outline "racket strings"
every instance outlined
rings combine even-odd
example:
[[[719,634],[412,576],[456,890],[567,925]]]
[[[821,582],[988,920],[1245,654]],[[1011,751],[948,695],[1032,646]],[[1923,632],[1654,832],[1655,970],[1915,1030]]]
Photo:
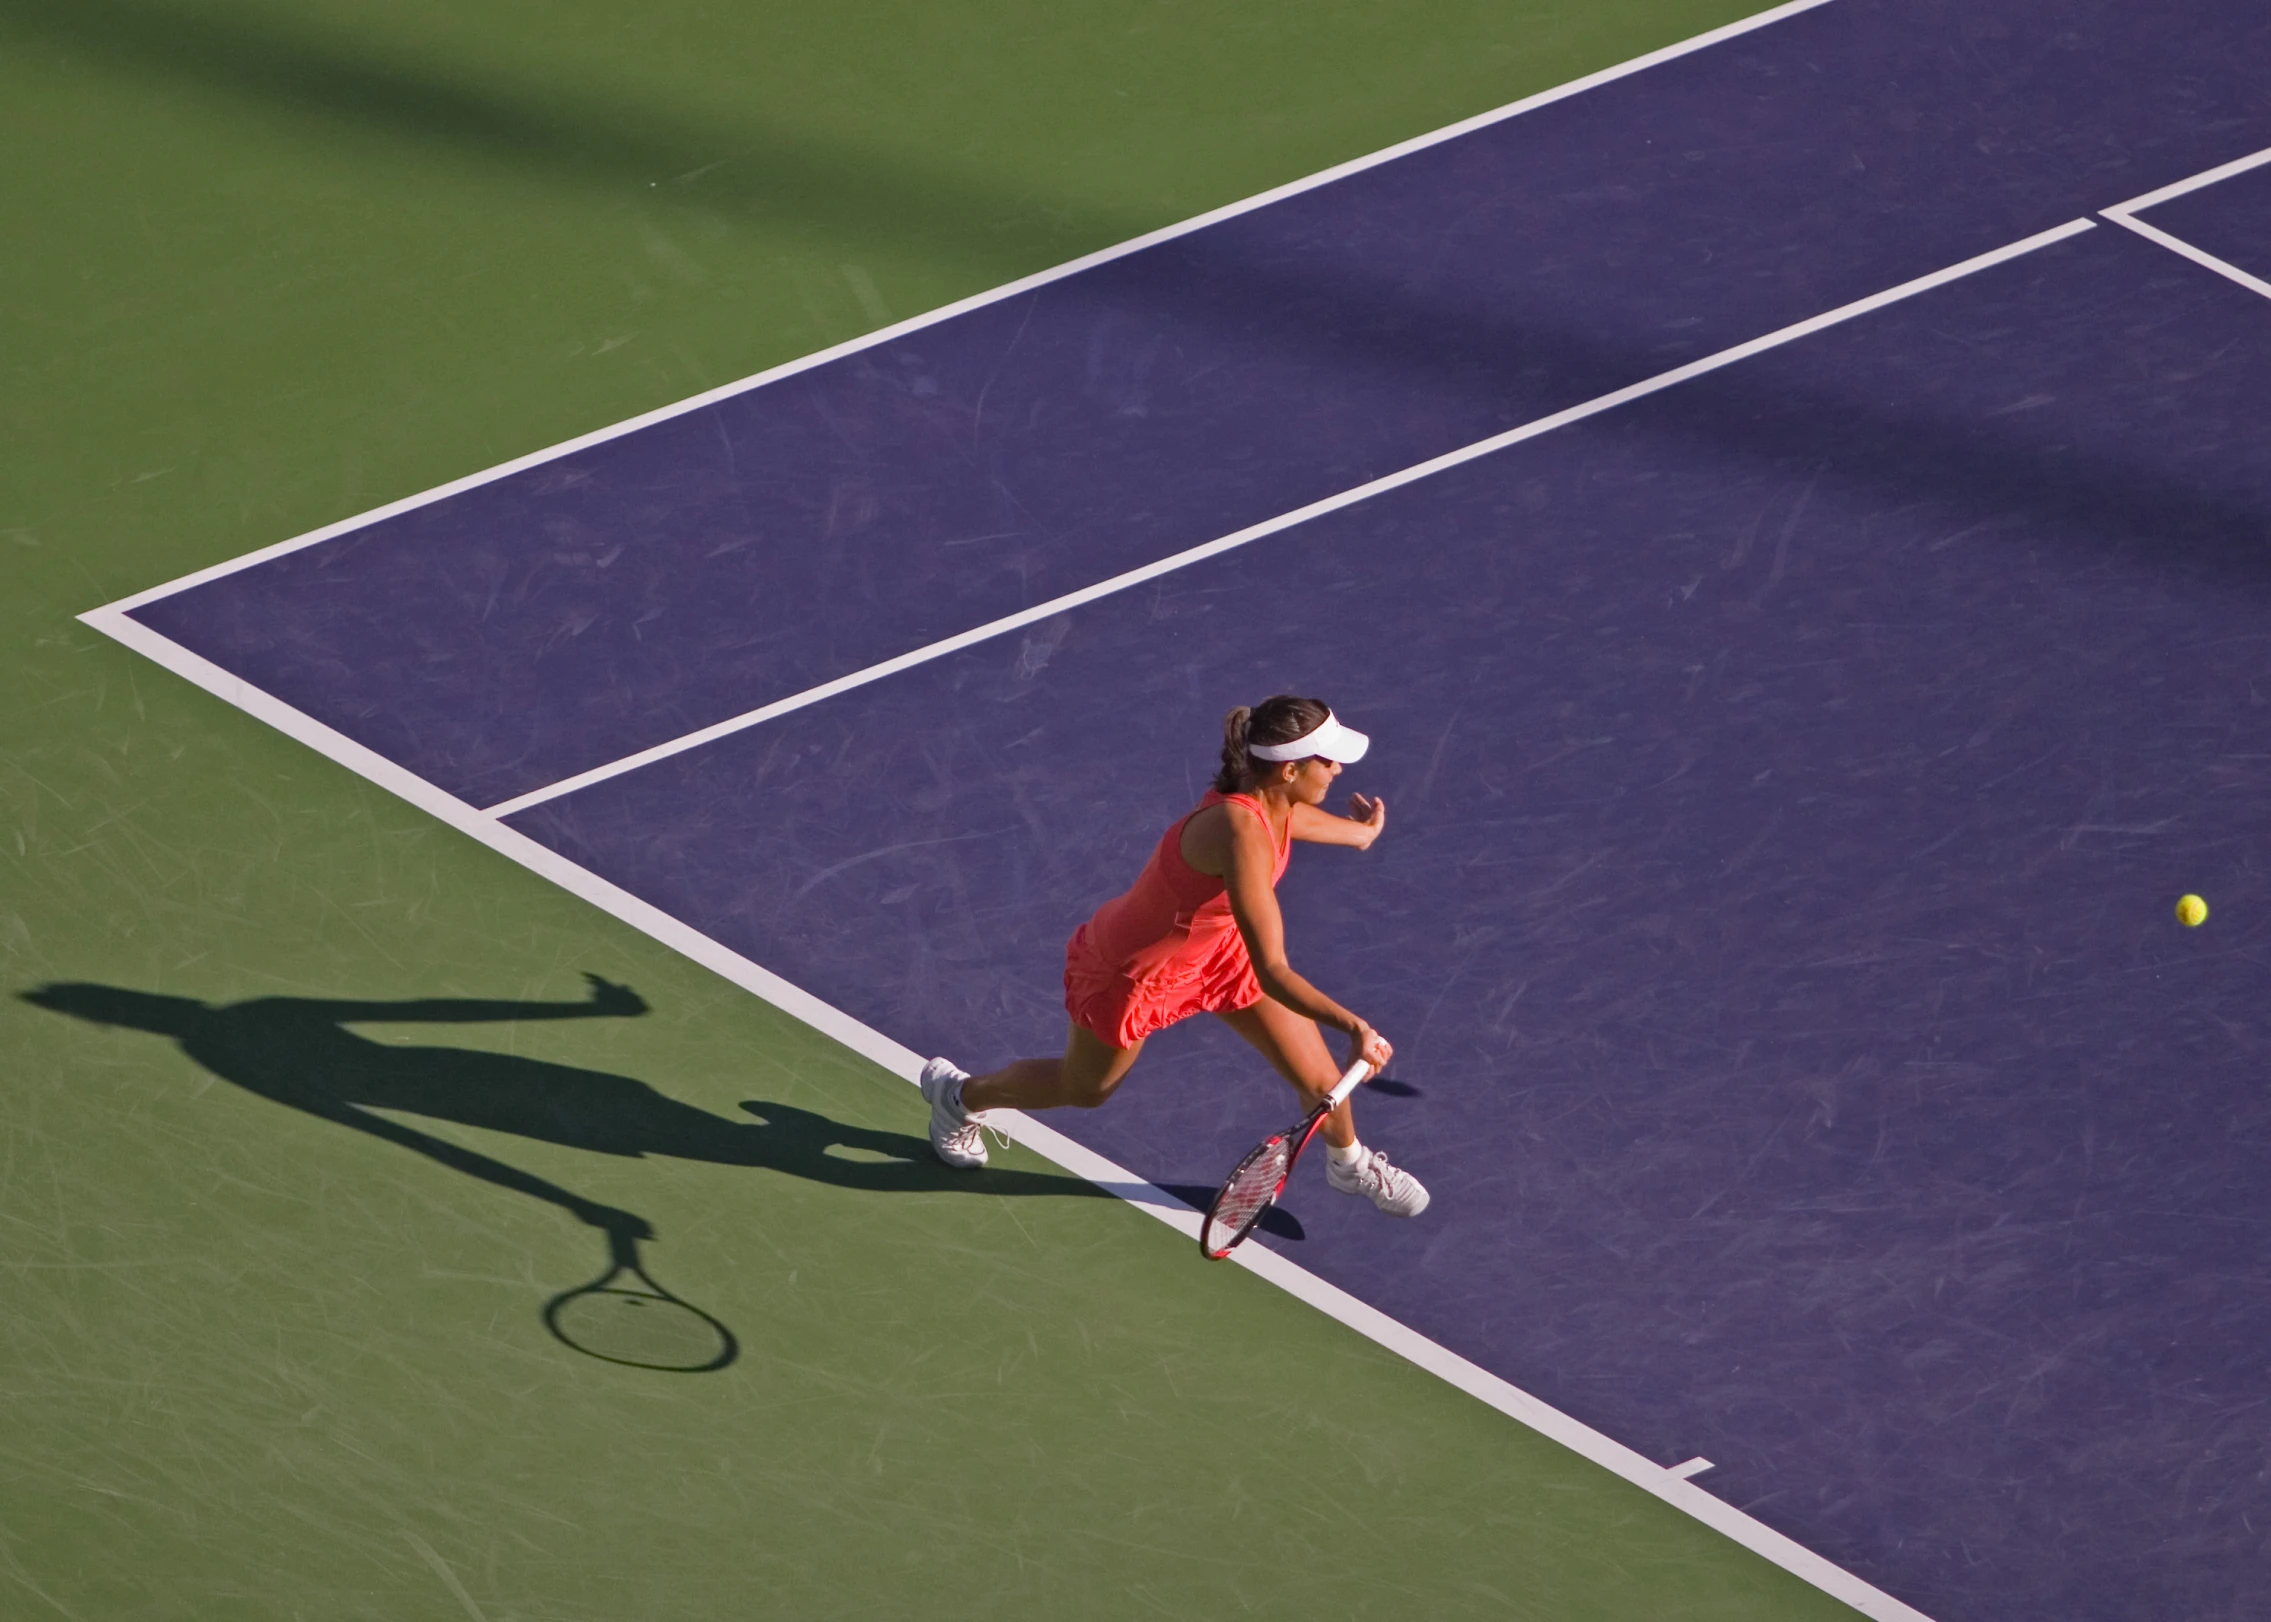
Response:
[[[1250,1158],[1228,1181],[1216,1203],[1212,1225],[1216,1243],[1226,1242],[1241,1234],[1274,1200],[1284,1178],[1289,1158],[1289,1146],[1281,1139]]]

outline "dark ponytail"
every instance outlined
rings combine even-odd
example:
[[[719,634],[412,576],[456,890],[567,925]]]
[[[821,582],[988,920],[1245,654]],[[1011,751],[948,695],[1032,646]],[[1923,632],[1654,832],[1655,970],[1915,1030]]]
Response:
[[[1213,785],[1218,793],[1229,794],[1242,789],[1256,765],[1249,753],[1249,744],[1282,744],[1304,736],[1326,721],[1331,711],[1321,700],[1281,694],[1267,699],[1259,706],[1233,708],[1225,718],[1221,766]]]

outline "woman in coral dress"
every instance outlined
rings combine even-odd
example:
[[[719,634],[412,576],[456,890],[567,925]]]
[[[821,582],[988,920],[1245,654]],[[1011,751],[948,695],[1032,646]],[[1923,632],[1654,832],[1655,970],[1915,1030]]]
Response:
[[[1100,1106],[1114,1093],[1154,1031],[1197,1013],[1215,1014],[1250,1043],[1311,1103],[1324,1097],[1339,1078],[1320,1027],[1346,1032],[1352,1055],[1384,1068],[1393,1049],[1367,1022],[1324,994],[1290,967],[1275,890],[1295,841],[1368,849],[1385,828],[1384,803],[1352,795],[1350,818],[1322,809],[1333,780],[1369,748],[1366,736],[1341,724],[1320,700],[1281,695],[1227,716],[1221,771],[1201,804],[1167,830],[1131,889],[1103,906],[1073,934],[1066,951],[1065,986],[1070,1028],[1063,1057],[1025,1059],[976,1077],[934,1058],[921,1076],[934,1150],[949,1166],[978,1168],[987,1158],[981,1130],[985,1110]],[[1339,1191],[1364,1195],[1393,1216],[1417,1215],[1429,1200],[1420,1182],[1359,1142],[1348,1101],[1323,1124],[1329,1184]]]

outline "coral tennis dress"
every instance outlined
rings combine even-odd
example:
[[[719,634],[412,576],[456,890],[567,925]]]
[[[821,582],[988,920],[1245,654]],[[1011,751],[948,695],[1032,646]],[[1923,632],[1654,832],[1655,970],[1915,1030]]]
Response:
[[[1167,829],[1135,884],[1123,895],[1104,904],[1067,942],[1065,975],[1066,1007],[1072,1020],[1115,1048],[1131,1047],[1159,1029],[1199,1012],[1223,1012],[1253,1006],[1263,994],[1228,903],[1224,879],[1195,871],[1180,854],[1180,839],[1190,817],[1216,804],[1236,804],[1268,824],[1266,812],[1255,797],[1209,791],[1198,807]],[[1278,842],[1272,884],[1284,875],[1290,853],[1290,824]]]

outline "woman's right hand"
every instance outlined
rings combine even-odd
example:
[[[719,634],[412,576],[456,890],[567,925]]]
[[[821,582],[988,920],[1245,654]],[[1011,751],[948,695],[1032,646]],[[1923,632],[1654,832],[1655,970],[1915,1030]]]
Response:
[[[1392,1045],[1367,1023],[1358,1018],[1350,1029],[1352,1062],[1361,1059],[1369,1064],[1375,1077],[1383,1072],[1394,1055]]]

